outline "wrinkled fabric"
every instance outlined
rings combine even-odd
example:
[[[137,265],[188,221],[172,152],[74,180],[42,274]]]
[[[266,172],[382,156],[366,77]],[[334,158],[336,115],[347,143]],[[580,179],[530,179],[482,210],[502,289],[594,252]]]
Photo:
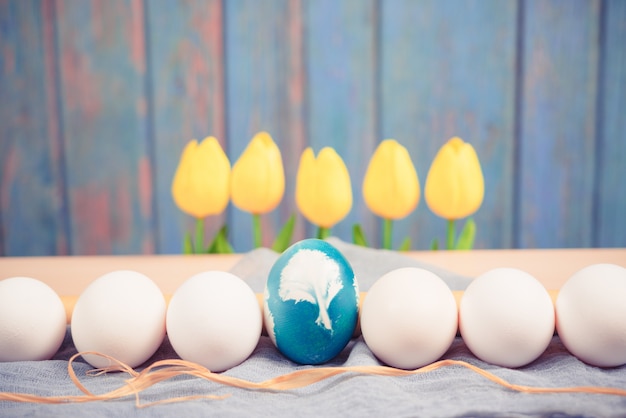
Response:
[[[582,394],[525,394],[506,389],[461,366],[449,366],[428,373],[402,377],[389,377],[342,374],[303,388],[282,392],[237,389],[195,378],[182,376],[157,384],[140,395],[142,403],[182,396],[208,394],[232,396],[221,400],[198,400],[136,409],[134,396],[120,400],[79,404],[45,405],[0,401],[0,417],[35,416],[57,417],[74,416],[107,417],[143,416],[156,417],[183,416],[187,417],[206,416],[245,417],[252,416],[336,416],[453,417],[460,416],[515,417],[626,416],[626,398],[612,395]],[[537,387],[604,386],[626,389],[626,367],[606,369],[589,366],[569,354],[556,335],[544,354],[530,365],[517,369],[502,368],[481,361],[471,354],[459,336],[442,358],[462,360],[483,368],[512,383]],[[29,393],[50,396],[82,394],[67,376],[67,361],[76,351],[68,330],[64,343],[53,359],[48,361],[0,363],[0,391]],[[366,291],[380,275],[396,268],[413,266],[426,268],[441,276],[452,289],[464,289],[470,279],[428,265],[394,252],[361,248],[335,240],[330,240],[348,258],[354,269],[362,291]],[[229,370],[225,374],[253,381],[261,381],[297,370],[312,367],[298,365],[286,359],[274,347],[268,337],[263,336],[252,355],[242,364]],[[231,271],[249,282],[255,292],[262,292],[267,275],[278,255],[267,249],[258,249],[247,254]],[[352,340],[340,355],[324,366],[376,365],[381,364],[367,347],[362,336]],[[94,393],[104,393],[123,385],[127,375],[116,372],[96,377],[84,376],[91,366],[79,360],[73,364],[82,382]],[[146,365],[158,360],[178,357],[167,339]]]

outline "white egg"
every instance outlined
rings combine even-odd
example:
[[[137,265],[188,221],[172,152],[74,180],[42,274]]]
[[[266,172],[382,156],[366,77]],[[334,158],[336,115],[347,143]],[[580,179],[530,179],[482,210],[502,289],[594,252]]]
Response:
[[[571,353],[586,363],[602,367],[613,367],[626,364],[626,268],[613,264],[595,264],[582,269],[570,277],[560,290],[556,300],[557,332],[562,342]]]
[[[369,290],[363,304],[360,318],[362,335],[367,345],[377,358],[391,366],[406,369],[414,369],[436,361],[448,350],[456,334],[458,314],[455,299],[451,291],[444,281],[432,272],[418,268],[402,268],[391,271],[379,278]]]
[[[549,344],[554,333],[555,325],[554,307],[548,292],[536,278],[526,272],[512,268],[497,268],[483,274],[472,281],[462,296],[459,311],[459,325],[460,333],[465,343],[473,354],[484,361],[500,366],[514,368],[523,366],[533,361],[543,353]]]
[[[164,297],[158,286],[148,277],[138,272],[127,270],[120,270],[105,274],[89,284],[77,300],[71,317],[71,334],[78,352],[93,351],[108,355],[133,367],[139,366],[151,357],[159,347],[165,337],[165,325],[166,305]],[[95,367],[105,367],[111,364],[108,359],[94,355],[84,355],[85,360]]]
[[[182,359],[200,364],[212,371],[219,372],[234,367],[248,358],[258,343],[262,329],[262,318],[259,303],[252,289],[240,278],[230,273],[219,271],[208,271],[193,276],[185,281],[173,294],[168,307],[166,324],[168,337],[175,351]]]
[[[58,295],[46,284],[38,280],[27,277],[12,277],[0,281],[0,361],[14,361],[45,360],[50,358],[56,353],[63,341],[66,331],[66,315],[63,303]]]

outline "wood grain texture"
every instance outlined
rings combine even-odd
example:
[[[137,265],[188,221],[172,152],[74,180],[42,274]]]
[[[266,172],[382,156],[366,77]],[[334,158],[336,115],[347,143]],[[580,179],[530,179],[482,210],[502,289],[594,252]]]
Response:
[[[226,46],[225,50],[227,66],[226,89],[227,93],[226,106],[228,154],[233,162],[237,160],[253,136],[260,131],[268,131],[281,150],[286,176],[285,194],[279,207],[271,213],[262,216],[263,245],[270,246],[280,227],[295,210],[294,194],[297,165],[306,142],[304,124],[305,83],[302,52],[303,34],[302,3],[298,0],[284,0],[265,2],[246,0],[229,1],[225,3]],[[252,248],[252,225],[251,216],[230,204],[229,224],[237,251],[246,251]],[[303,226],[300,217],[293,239],[303,238]]]
[[[591,245],[594,160],[598,55],[599,2],[586,0],[561,2],[530,1],[524,2],[523,77],[520,142],[520,186],[518,202],[522,216],[518,228],[518,245],[522,247],[585,247]]]
[[[597,176],[595,200],[597,207],[597,217],[593,223],[595,235],[593,244],[597,246],[626,247],[626,186],[624,182],[626,175],[626,8],[626,2],[613,0],[605,2],[603,21],[602,53],[600,81],[599,124],[596,170]]]
[[[50,2],[26,1],[15,2],[2,0],[0,4],[0,125],[0,227],[1,255],[29,255],[66,254],[70,251],[66,227],[67,218],[64,209],[62,154],[59,141],[59,129],[57,117],[54,48],[54,23]]]
[[[96,278],[114,269],[132,269],[151,277],[164,294],[171,295],[188,277],[209,270],[228,271],[246,255],[239,254],[223,255],[202,255],[190,257],[181,255],[128,256],[35,257],[30,259],[15,257],[0,258],[0,279],[23,274],[33,277],[39,277],[63,297],[77,297]],[[560,288],[572,274],[588,265],[598,263],[612,263],[626,267],[626,249],[555,249],[539,250],[529,249],[527,250],[478,250],[470,252],[462,251],[449,252],[445,251],[417,251],[405,253],[407,257],[468,277],[476,277],[491,269],[505,267],[511,267],[524,270],[535,277],[548,289],[552,290]]]
[[[337,2],[330,0],[306,2],[306,55],[308,91],[307,112],[309,144],[317,155],[324,146],[333,147],[345,162],[351,177],[353,200],[353,207],[348,216],[333,228],[333,235],[352,242],[352,226],[356,223],[361,223],[371,243],[379,244],[378,221],[365,205],[362,195],[362,183],[369,160],[377,144],[377,106],[376,100],[377,66],[377,10],[375,1],[345,1]]]
[[[153,183],[153,169],[148,151],[147,138],[145,75],[146,71],[143,4],[140,0],[106,2],[92,1],[60,0],[57,4],[62,111],[67,168],[67,182],[71,223],[72,252],[76,254],[119,253],[149,253],[154,251],[154,232],[152,203]]]
[[[171,193],[171,184],[184,146],[192,139],[202,140],[208,136],[215,136],[226,151],[223,32],[223,8],[221,0],[207,1],[200,0],[183,2],[147,2],[149,48],[150,88],[154,116],[152,122],[153,129],[151,138],[154,144],[156,169],[155,175],[156,211],[158,218],[158,253],[178,253],[182,251],[183,236],[187,232],[193,233],[195,221],[191,216],[185,214],[174,204]],[[212,216],[205,220],[207,245],[226,218],[225,214],[221,216]]]
[[[626,246],[626,193],[623,185],[626,174],[626,2],[619,0],[485,0],[348,0],[337,2],[326,0],[196,0],[174,1],[120,0],[0,0],[0,255],[180,253],[183,234],[193,230],[193,220],[174,205],[169,188],[182,150],[187,141],[216,135],[233,164],[257,131],[268,130],[282,151],[287,191],[278,209],[262,218],[264,245],[269,246],[285,220],[297,210],[294,200],[295,178],[302,150],[311,145],[317,153],[324,146],[333,146],[346,162],[352,178],[354,205],[350,215],[332,231],[349,242],[353,223],[363,223],[371,243],[378,246],[380,222],[365,207],[361,193],[362,179],[373,150],[381,139],[394,138],[407,147],[416,166],[422,187],[422,198],[416,212],[394,224],[394,247],[408,234],[413,240],[413,249],[427,249],[433,237],[445,238],[445,222],[430,212],[423,197],[423,186],[432,160],[440,146],[456,134],[475,146],[485,174],[485,201],[477,213],[477,248]],[[230,205],[225,215],[207,219],[207,238],[226,220],[236,252],[252,249],[251,216]],[[294,241],[314,235],[315,229],[298,213]]]
[[[422,188],[422,197],[416,211],[404,220],[397,222],[394,240],[397,244],[408,231],[417,249],[428,248],[432,239],[438,236],[440,243],[445,241],[446,221],[431,213],[423,197],[423,189],[431,162],[439,148],[453,136],[458,136],[473,145],[481,161],[485,180],[485,200],[475,217],[478,227],[476,247],[508,247],[512,245],[513,152],[515,105],[515,59],[517,7],[515,2],[487,1],[477,2],[465,1],[445,2],[409,0],[382,2],[381,45],[381,138],[395,138],[408,149],[416,167]]]

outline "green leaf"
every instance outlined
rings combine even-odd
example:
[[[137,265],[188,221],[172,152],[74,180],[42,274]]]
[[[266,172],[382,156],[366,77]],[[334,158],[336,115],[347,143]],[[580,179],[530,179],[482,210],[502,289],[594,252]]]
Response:
[[[431,243],[430,249],[434,251],[437,251],[439,248],[439,242],[437,238],[434,238]]]
[[[357,245],[365,247],[369,247],[365,234],[360,224],[354,224],[353,227],[353,243]]]
[[[469,218],[466,222],[460,234],[456,244],[456,250],[470,250],[473,248],[476,231],[476,225],[473,218]]]
[[[411,246],[411,241],[410,237],[406,237],[401,244],[398,249],[398,251],[409,251]]]
[[[282,227],[275,239],[272,245],[272,250],[281,253],[285,251],[290,245],[295,225],[296,216],[294,212],[288,219]]]
[[[195,253],[194,252],[191,235],[188,231],[185,235],[183,242],[183,253],[187,255],[191,254]]]
[[[213,239],[209,245],[206,250],[206,253],[211,254],[218,254],[217,249],[217,245],[218,245],[217,241],[219,233],[220,232],[218,232]]]
[[[206,253],[213,254],[218,254],[233,253],[234,251],[227,238],[228,233],[228,229],[227,225],[223,225],[220,229],[216,234],[211,243],[206,250]]]
[[[227,228],[222,228],[216,237],[217,245],[217,252],[220,254],[229,254],[234,253],[234,249],[229,242],[227,236]]]

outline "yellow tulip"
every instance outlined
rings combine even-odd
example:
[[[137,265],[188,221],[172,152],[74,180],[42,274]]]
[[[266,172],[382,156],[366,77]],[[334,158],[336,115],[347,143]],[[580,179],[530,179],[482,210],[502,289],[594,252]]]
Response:
[[[416,207],[419,201],[420,193],[420,188],[418,176],[407,149],[393,139],[388,139],[381,142],[372,156],[367,169],[363,183],[363,194],[366,205],[375,214],[385,219],[394,220],[403,218],[410,214]]]
[[[171,186],[171,193],[176,204],[182,211],[199,219],[211,215],[219,214],[225,210],[229,200],[230,162],[216,138],[207,136],[200,144],[194,139],[187,144],[183,152]]]
[[[284,170],[280,150],[267,132],[260,132],[254,136],[232,169],[231,188],[232,203],[240,209],[257,215],[269,212],[276,208],[282,199],[285,187]]]
[[[484,181],[480,163],[476,153],[471,144],[465,142],[460,138],[454,137],[440,148],[431,165],[425,184],[425,197],[427,204],[432,212],[441,217],[448,220],[454,220],[466,217],[476,212],[482,203],[484,195]]]
[[[326,147],[321,150],[316,160],[313,150],[309,147],[302,153],[297,174],[295,196],[297,206],[304,217],[314,224],[321,228],[327,229],[331,228],[340,221],[350,212],[352,205],[352,191],[349,173],[343,161],[333,148]]]

